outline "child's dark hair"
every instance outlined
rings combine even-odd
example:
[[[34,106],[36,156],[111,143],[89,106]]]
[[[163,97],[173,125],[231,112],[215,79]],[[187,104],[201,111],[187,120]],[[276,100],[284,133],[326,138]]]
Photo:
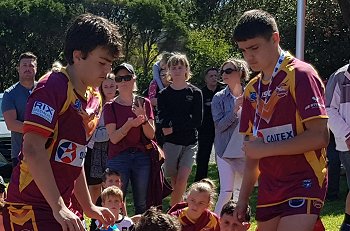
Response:
[[[251,10],[245,12],[241,17],[237,23],[233,33],[233,40],[236,42],[244,41],[258,37],[262,37],[266,39],[270,39],[273,33],[278,31],[278,27],[276,22],[273,16],[267,12],[260,10]]]
[[[102,176],[102,181],[105,182],[107,177],[108,176],[115,175],[121,177],[121,174],[119,172],[111,170],[110,168],[106,168]]]
[[[221,217],[225,214],[232,216],[234,211],[235,211],[237,205],[235,201],[231,200],[224,205],[221,211],[220,216]],[[251,216],[251,209],[249,205],[248,206],[247,211],[245,216],[245,220],[246,222],[250,222]]]
[[[64,51],[64,55],[69,65],[73,65],[73,51],[77,50],[82,52],[84,58],[88,57],[88,53],[95,49],[96,47],[100,46],[107,49],[110,55],[115,58],[119,57],[121,52],[121,39],[120,35],[118,31],[118,27],[106,19],[102,17],[96,16],[92,14],[82,14],[76,18],[69,28],[66,35]]]
[[[154,207],[152,207],[146,211],[141,217],[140,221],[135,225],[133,230],[136,231],[155,231],[153,230],[162,231],[179,231],[181,230],[181,226],[177,218],[168,214],[165,214],[158,210]]]

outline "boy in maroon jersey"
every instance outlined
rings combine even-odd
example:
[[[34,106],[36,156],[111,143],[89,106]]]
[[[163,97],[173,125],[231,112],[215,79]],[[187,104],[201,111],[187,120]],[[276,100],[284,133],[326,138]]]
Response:
[[[99,93],[95,90],[102,82],[111,70],[112,61],[120,55],[120,38],[116,26],[104,18],[88,14],[78,16],[69,28],[66,36],[64,52],[68,65],[56,72],[48,73],[41,78],[27,102],[24,125],[24,136],[20,158],[20,162],[15,169],[9,186],[4,215],[4,223],[6,230],[71,230],[85,230],[71,201],[73,193],[87,216],[99,220],[106,226],[114,224],[114,216],[108,209],[95,206],[92,202],[87,187],[83,166],[87,143],[97,124],[101,108],[101,101]]]
[[[234,216],[237,222],[243,222],[249,199],[255,183],[259,177],[258,198],[256,216],[259,231],[271,231],[275,230],[292,231],[309,231],[313,230],[323,204],[327,186],[326,152],[329,136],[327,125],[327,117],[324,101],[324,86],[316,71],[310,65],[295,58],[279,46],[280,39],[277,25],[274,18],[266,12],[259,10],[252,10],[244,13],[238,22],[233,34],[233,38],[251,68],[260,73],[250,81],[245,90],[240,127],[240,132],[250,138],[242,146],[247,158],[245,171],[241,190]]]

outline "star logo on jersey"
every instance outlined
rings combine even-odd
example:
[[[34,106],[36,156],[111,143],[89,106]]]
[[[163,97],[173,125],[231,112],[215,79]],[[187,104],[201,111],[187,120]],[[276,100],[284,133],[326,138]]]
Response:
[[[73,142],[69,140],[61,139],[56,150],[55,159],[55,161],[73,166],[80,167],[84,166],[83,165],[86,153],[86,146]]]
[[[77,155],[76,153],[77,147],[77,145],[71,142],[64,142],[58,147],[57,152],[59,159],[60,159],[65,163],[70,163],[74,161]]]

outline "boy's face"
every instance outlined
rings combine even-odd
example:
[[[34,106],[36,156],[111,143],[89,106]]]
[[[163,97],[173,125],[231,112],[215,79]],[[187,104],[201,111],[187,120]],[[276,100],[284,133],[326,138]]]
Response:
[[[121,179],[119,176],[115,175],[107,175],[106,177],[106,181],[102,183],[104,188],[110,187],[111,186],[115,186],[119,188],[121,188],[122,184]]]
[[[80,51],[73,51],[74,66],[76,67],[76,75],[79,76],[81,82],[86,86],[99,87],[104,80],[105,80],[108,73],[111,72],[112,62],[114,58],[109,54],[108,50],[102,47],[98,46],[94,50],[90,51],[85,59]]]
[[[102,206],[103,206],[109,209],[113,214],[116,218],[117,220],[118,216],[118,215],[122,206],[122,202],[121,198],[117,196],[111,195],[112,196],[108,196],[104,202],[102,202]]]
[[[272,54],[279,50],[279,36],[277,32],[272,35],[270,39],[267,39],[261,36],[246,40],[246,41],[237,42],[238,47],[242,52],[245,60],[253,71],[265,71],[273,68],[276,63],[276,58]]]
[[[234,218],[233,215],[223,214],[223,215],[220,219],[220,230],[223,231],[246,231],[249,229],[250,225],[249,223],[246,223],[242,225],[237,224],[234,222]]]

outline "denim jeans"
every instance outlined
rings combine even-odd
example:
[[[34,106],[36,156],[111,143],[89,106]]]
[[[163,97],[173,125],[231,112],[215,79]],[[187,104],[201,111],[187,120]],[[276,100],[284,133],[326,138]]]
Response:
[[[126,197],[129,180],[131,181],[135,211],[135,214],[142,214],[147,209],[146,206],[148,184],[151,167],[150,157],[146,154],[139,151],[128,150],[120,153],[113,158],[107,161],[107,167],[114,171],[118,171],[121,175],[122,185],[122,191]]]

